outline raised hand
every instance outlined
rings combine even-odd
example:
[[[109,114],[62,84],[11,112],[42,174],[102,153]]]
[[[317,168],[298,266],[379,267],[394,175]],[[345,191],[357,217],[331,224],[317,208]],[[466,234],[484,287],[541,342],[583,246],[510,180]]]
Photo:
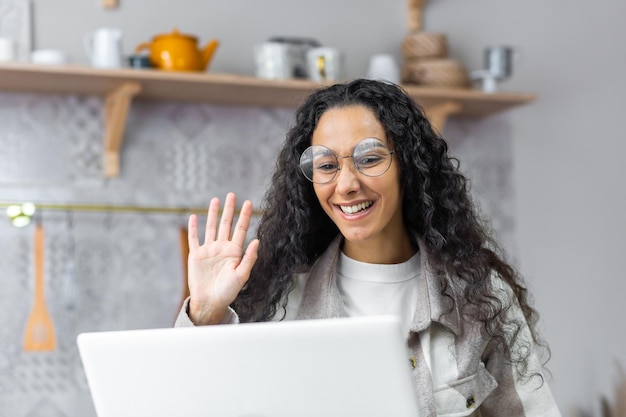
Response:
[[[221,323],[227,309],[249,278],[251,270],[257,258],[258,238],[251,241],[244,253],[244,245],[252,213],[252,203],[247,199],[243,204],[236,225],[232,228],[236,204],[236,197],[234,193],[227,193],[221,218],[218,225],[218,214],[221,200],[213,198],[209,205],[204,242],[199,244],[197,218],[194,214],[189,217],[188,232],[189,247],[188,268],[188,278],[190,294],[189,317],[197,325]]]

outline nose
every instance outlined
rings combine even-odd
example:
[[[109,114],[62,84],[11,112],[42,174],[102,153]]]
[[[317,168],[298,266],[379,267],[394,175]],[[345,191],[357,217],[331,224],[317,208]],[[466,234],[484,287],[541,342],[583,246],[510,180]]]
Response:
[[[343,160],[340,168],[337,173],[335,191],[339,194],[346,195],[357,191],[360,187],[359,174],[351,160]]]

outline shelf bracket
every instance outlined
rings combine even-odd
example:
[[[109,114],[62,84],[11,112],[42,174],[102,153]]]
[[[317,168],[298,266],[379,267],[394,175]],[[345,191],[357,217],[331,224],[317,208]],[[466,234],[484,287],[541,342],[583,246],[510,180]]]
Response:
[[[426,115],[434,129],[440,133],[442,132],[448,117],[452,115],[460,113],[462,109],[462,105],[455,101],[444,101],[440,103],[432,105],[424,106],[424,110]]]
[[[125,82],[106,95],[105,100],[105,125],[104,148],[104,172],[106,177],[115,177],[119,175],[120,169],[120,153],[126,121],[132,98],[141,91],[141,84],[133,82]]]

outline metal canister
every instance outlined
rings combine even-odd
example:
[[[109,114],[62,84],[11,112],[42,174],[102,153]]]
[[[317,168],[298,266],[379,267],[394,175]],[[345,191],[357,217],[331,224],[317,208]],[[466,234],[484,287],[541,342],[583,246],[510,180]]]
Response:
[[[499,45],[486,48],[484,54],[484,68],[488,71],[496,78],[502,79],[510,77],[512,74],[513,48],[509,46]]]
[[[309,49],[321,46],[321,45],[317,40],[310,38],[288,37],[276,36],[269,39],[268,42],[284,43],[288,45],[290,60],[292,67],[292,74],[293,78],[308,78],[307,61],[307,53]]]

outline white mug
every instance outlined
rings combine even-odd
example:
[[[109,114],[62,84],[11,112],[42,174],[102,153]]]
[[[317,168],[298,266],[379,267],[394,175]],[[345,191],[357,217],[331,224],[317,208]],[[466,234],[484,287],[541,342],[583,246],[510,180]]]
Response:
[[[400,83],[400,73],[399,68],[393,56],[389,54],[379,54],[371,56],[367,73],[367,78],[375,80],[382,80],[393,83],[398,84]]]
[[[265,42],[254,46],[256,72],[256,76],[265,79],[285,79],[292,78],[294,69],[289,45],[285,43],[275,42]]]
[[[101,68],[120,68],[123,66],[121,41],[122,39],[122,34],[121,30],[112,28],[101,28],[92,33],[88,34],[84,37],[84,45],[85,51],[90,60],[91,66]]]
[[[0,38],[0,62],[6,62],[15,61],[17,57],[16,56],[16,45],[14,40],[9,38]]]
[[[315,47],[317,48],[312,48],[307,51],[307,57],[308,75],[311,80],[319,82],[332,81],[337,81],[341,79],[342,75],[342,54],[337,48],[331,47]]]

